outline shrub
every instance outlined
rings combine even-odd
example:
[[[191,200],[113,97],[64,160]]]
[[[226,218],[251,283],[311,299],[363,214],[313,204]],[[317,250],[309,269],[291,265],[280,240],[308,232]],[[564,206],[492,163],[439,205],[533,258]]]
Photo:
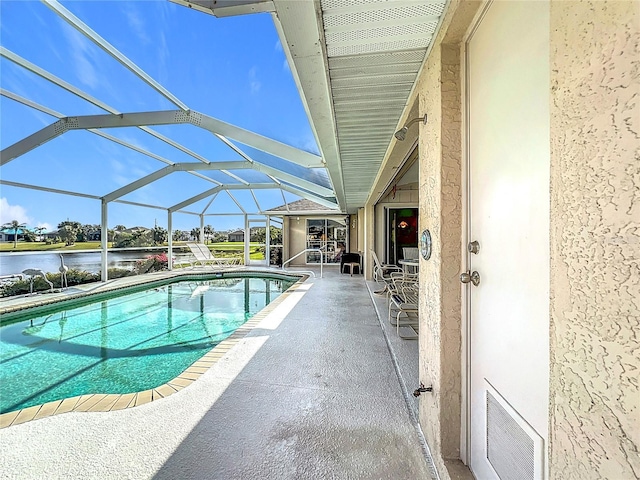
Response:
[[[168,258],[165,252],[155,255],[151,255],[142,260],[138,260],[136,263],[135,269],[138,274],[142,274],[147,273],[164,270],[168,269]]]
[[[30,293],[30,279],[18,280],[12,282],[8,282],[0,286],[0,296],[5,297]],[[77,285],[99,281],[101,275],[84,271],[73,269],[67,271],[67,282],[69,286]],[[33,283],[33,292],[38,292],[50,290],[50,285],[40,276],[35,276]],[[53,283],[54,288],[61,288],[61,273],[47,273],[46,275],[48,280]]]
[[[108,279],[113,279],[127,277],[136,275],[136,272],[133,271],[128,269],[118,268],[109,268],[108,271]]]
[[[71,286],[83,284],[100,281],[101,277],[99,273],[93,273],[81,270],[75,269],[69,269],[67,272],[67,282],[69,286]],[[61,276],[60,272],[55,274],[47,274],[48,278],[54,283],[54,286],[59,287],[61,286]]]

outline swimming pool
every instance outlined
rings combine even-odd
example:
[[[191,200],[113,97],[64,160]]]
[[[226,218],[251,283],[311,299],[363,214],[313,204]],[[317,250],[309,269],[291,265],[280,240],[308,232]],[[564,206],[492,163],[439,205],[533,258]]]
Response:
[[[88,300],[64,302],[41,309],[36,313],[24,312],[12,317],[0,330],[0,414],[66,398],[89,394],[122,394],[147,390],[163,384],[176,377],[296,282],[297,278],[252,277],[226,277],[224,278],[195,278],[187,280],[175,279],[163,285],[119,291]]]

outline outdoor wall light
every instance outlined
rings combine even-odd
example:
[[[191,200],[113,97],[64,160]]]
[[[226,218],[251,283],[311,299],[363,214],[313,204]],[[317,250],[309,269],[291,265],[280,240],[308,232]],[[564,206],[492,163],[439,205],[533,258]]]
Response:
[[[425,114],[424,117],[420,117],[410,120],[404,127],[399,130],[394,134],[395,138],[399,141],[401,141],[405,140],[408,129],[413,124],[422,120],[425,125],[427,124],[427,114]]]

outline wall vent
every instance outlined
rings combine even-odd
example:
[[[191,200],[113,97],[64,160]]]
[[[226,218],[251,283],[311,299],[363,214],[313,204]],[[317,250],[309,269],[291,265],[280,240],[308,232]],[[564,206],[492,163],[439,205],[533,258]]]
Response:
[[[496,390],[489,386],[486,391],[486,439],[487,443],[486,448],[487,460],[501,480],[540,480],[544,479],[543,470],[543,439],[537,433],[506,401]]]

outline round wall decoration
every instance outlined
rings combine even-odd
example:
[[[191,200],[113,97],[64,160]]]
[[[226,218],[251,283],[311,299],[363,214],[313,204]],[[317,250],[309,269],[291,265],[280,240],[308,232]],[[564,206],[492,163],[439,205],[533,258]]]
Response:
[[[420,248],[421,254],[425,261],[430,259],[432,248],[432,241],[429,229],[424,229],[421,235],[421,244]]]

